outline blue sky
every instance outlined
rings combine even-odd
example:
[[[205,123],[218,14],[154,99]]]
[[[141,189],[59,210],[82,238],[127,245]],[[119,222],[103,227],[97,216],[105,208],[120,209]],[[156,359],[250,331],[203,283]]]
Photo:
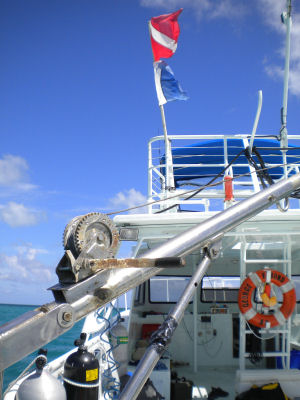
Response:
[[[173,102],[165,106],[169,134],[232,133],[251,133],[257,102],[257,91],[262,89],[264,98],[258,134],[278,134],[280,126],[284,32],[279,15],[286,5],[284,0],[91,0],[3,0],[1,4],[0,27],[0,130],[1,134],[0,161],[0,303],[40,304],[52,300],[52,295],[44,289],[57,282],[55,267],[63,254],[62,235],[65,225],[74,216],[93,211],[107,212],[143,202],[147,193],[147,141],[152,137],[162,133],[161,121],[154,87],[152,57],[147,22],[151,17],[185,8],[179,19],[181,30],[177,52],[168,62],[190,98],[187,102]],[[300,3],[295,1],[292,43],[292,57],[288,121],[288,133],[299,133],[300,111]]]

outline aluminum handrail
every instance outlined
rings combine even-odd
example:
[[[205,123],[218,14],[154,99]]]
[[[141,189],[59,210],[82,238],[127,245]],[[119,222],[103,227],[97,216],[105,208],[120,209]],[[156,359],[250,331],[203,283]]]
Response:
[[[186,198],[192,193],[184,194],[187,190],[182,190],[182,187],[171,190],[166,187],[164,174],[163,176],[161,169],[166,167],[166,163],[159,163],[163,155],[159,153],[159,146],[154,146],[160,142],[163,144],[164,136],[157,136],[150,139],[148,146],[148,202],[164,199],[166,200],[159,203],[159,208],[164,209],[173,204],[184,205],[182,204],[199,204],[199,199],[207,199],[212,202],[208,206],[208,210],[212,210],[213,203],[213,199],[224,197],[224,186],[221,176],[218,180],[220,184],[216,187],[202,189],[200,193],[194,197],[187,203]],[[213,140],[222,140],[224,150],[223,163],[206,164],[202,162],[200,154],[199,157],[199,163],[183,164],[185,163],[176,163],[175,167],[177,171],[181,168],[183,172],[189,168],[196,168],[200,171],[204,169],[221,168],[228,166],[228,139],[240,139],[244,142],[240,149],[247,147],[251,138],[250,134],[223,134],[209,135],[205,134],[203,135],[167,135],[171,143],[171,149],[184,149],[189,141],[194,143],[198,141]],[[235,178],[232,182],[235,198],[244,199],[261,190],[262,188],[255,170],[252,166],[237,161],[236,164],[230,166],[226,173]],[[272,156],[278,156],[278,162],[266,163],[267,168],[281,168],[284,176],[284,168],[282,164],[282,155],[279,153]],[[299,171],[299,165],[294,163],[289,165],[286,171],[288,176]],[[245,175],[240,177],[235,174],[236,168],[242,168],[249,169],[249,181]],[[196,173],[194,178],[186,181],[186,186],[191,190],[194,182],[200,183]],[[300,146],[300,135],[287,135],[290,143],[298,141]],[[157,205],[153,204],[148,206],[148,212],[152,213],[157,211]],[[254,141],[266,140],[266,136],[256,136]],[[184,154],[179,156],[183,159],[187,157],[196,157],[197,155]],[[204,212],[207,210],[197,206],[195,211]],[[299,204],[292,203],[291,208],[299,208]],[[212,157],[216,156],[220,157],[220,153],[210,156]],[[179,145],[180,140],[185,145]],[[239,181],[240,178],[244,178],[243,182]],[[199,148],[205,149],[205,147],[199,146]],[[167,197],[173,197],[170,201]],[[224,209],[228,205],[224,203]],[[189,181],[191,181],[191,185],[189,186]],[[158,186],[160,182],[160,189]]]

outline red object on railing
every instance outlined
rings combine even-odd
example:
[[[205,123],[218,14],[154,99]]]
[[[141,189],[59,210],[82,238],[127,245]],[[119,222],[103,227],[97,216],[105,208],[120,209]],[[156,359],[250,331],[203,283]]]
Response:
[[[232,177],[228,175],[224,177],[225,187],[225,201],[232,201],[234,197],[233,194],[233,192]]]

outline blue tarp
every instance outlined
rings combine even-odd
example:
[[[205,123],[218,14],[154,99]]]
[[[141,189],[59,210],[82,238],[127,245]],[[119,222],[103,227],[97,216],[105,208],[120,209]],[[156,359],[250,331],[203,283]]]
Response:
[[[214,164],[224,164],[224,143],[222,139],[217,140],[203,141],[193,145],[179,148],[172,149],[175,185],[178,186],[181,181],[189,181],[194,179],[214,177],[224,169],[224,165],[218,166],[210,166]],[[282,153],[279,149],[281,144],[277,140],[263,139],[253,141],[266,164],[283,164]],[[244,147],[242,139],[227,139],[228,162],[230,163],[234,158]],[[243,164],[242,166],[234,168],[234,175],[241,175],[249,172],[249,164],[246,157],[243,153],[236,161],[235,164]],[[300,161],[300,149],[296,148],[293,150],[288,150],[287,155],[287,159],[288,163],[292,163]],[[277,179],[281,177],[283,173],[283,167],[277,167],[269,170],[269,174],[273,179]],[[199,164],[199,166],[188,167],[182,166],[177,168],[175,164]],[[260,163],[253,152],[253,159],[259,164]],[[161,164],[166,161],[164,155],[161,160]],[[162,168],[162,173],[165,174],[165,168]]]

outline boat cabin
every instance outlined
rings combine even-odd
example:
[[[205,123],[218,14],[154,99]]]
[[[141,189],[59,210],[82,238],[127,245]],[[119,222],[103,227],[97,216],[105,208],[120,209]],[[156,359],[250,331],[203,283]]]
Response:
[[[296,369],[291,370],[289,366],[298,362],[300,339],[297,305],[300,300],[300,253],[299,249],[300,221],[299,200],[296,195],[288,201],[284,200],[226,232],[220,238],[220,251],[207,270],[190,301],[166,351],[150,378],[166,399],[176,398],[171,395],[171,386],[183,379],[193,382],[193,398],[205,398],[215,388],[220,388],[232,398],[255,385],[261,385],[276,381],[284,388],[293,386],[300,375]],[[148,213],[121,215],[114,218],[123,239],[136,236],[133,257],[142,257],[144,253],[216,215],[222,210],[232,207],[238,202],[260,192],[271,180],[276,181],[284,175],[282,155],[278,141],[257,137],[254,142],[255,149],[249,158],[249,136],[231,136],[203,137],[171,136],[174,188],[166,189],[165,178],[166,167],[162,137],[151,139],[149,146],[149,173]],[[200,264],[205,250],[201,247],[189,253],[185,258],[186,265],[181,268],[166,268],[134,290],[129,327],[129,339],[128,350],[129,370],[133,371],[144,353],[151,335],[164,321],[179,299],[191,277]],[[296,305],[291,317],[278,326],[261,328],[252,325],[241,313],[238,300],[240,287],[249,274],[264,269],[281,272],[293,282],[296,292]],[[294,136],[289,139],[293,144],[287,153],[288,177],[299,172],[297,143],[299,137]],[[252,300],[258,313],[266,312],[258,286],[252,293]],[[271,285],[277,300],[277,307],[283,303],[283,295],[276,285]],[[262,162],[268,173],[263,177],[261,173]],[[231,178],[230,189],[226,188],[226,176]],[[296,395],[292,391],[287,390],[288,396]],[[296,391],[300,392],[298,385]]]

